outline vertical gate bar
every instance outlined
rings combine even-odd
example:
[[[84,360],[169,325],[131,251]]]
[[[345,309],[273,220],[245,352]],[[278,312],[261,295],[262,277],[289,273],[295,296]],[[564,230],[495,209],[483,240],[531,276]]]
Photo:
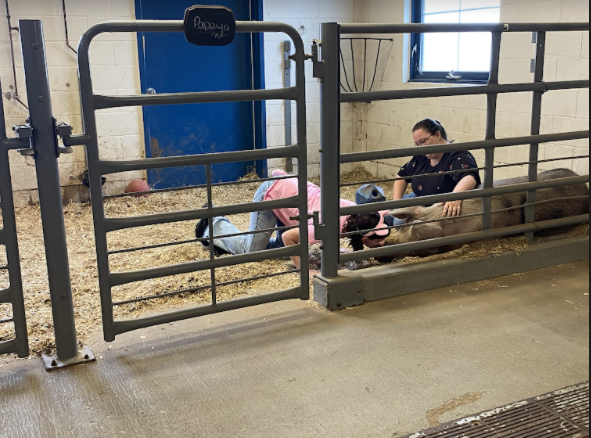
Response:
[[[52,108],[46,61],[42,23],[38,20],[23,20],[19,22],[31,122],[33,129],[33,139],[43,232],[44,237],[57,352],[58,359],[65,361],[77,356],[78,352],[70,274],[58,161],[58,147]]]
[[[289,146],[293,143],[292,128],[292,101],[287,100],[283,102],[285,107],[284,113],[285,133],[285,145]],[[284,41],[284,87],[291,87],[292,80],[291,79],[291,62],[290,58],[291,52],[291,41]],[[286,160],[286,172],[290,174],[294,172],[293,161],[292,157]]]
[[[206,172],[207,176],[207,185],[208,207],[210,214],[213,207],[212,175],[211,164],[208,164]],[[209,234],[210,238],[209,244],[210,254],[210,259],[211,261],[215,260],[214,228],[213,219],[214,219],[211,213],[208,217]],[[217,305],[217,292],[216,281],[215,268],[211,268],[212,301],[212,305]]]
[[[543,82],[544,78],[546,43],[546,32],[537,32],[536,62],[534,82],[539,83]],[[542,103],[544,92],[534,92],[532,114],[532,124],[531,135],[539,135],[541,131]],[[533,144],[530,146],[529,182],[537,181],[538,174],[539,144]],[[525,223],[535,222],[535,206],[529,206],[525,208]],[[537,195],[536,191],[531,191],[527,193],[527,203],[532,204],[536,202]],[[533,241],[534,233],[526,233],[528,240]]]
[[[491,71],[489,81],[489,85],[499,85],[500,56],[502,39],[502,32],[496,32],[492,34]],[[498,93],[489,93],[487,96],[487,117],[486,140],[496,139],[496,127],[497,113]],[[495,148],[488,148],[485,153],[485,165],[484,188],[492,188],[494,184]],[[487,197],[483,199],[483,217],[482,230],[490,230],[492,226],[492,197]]]
[[[3,225],[5,240],[5,246],[8,265],[9,281],[11,293],[11,299],[17,347],[17,353],[20,358],[24,358],[29,356],[28,334],[27,329],[20,262],[20,258],[14,209],[14,201],[12,191],[11,173],[9,161],[9,154],[7,148],[2,148],[0,155],[0,190]],[[5,125],[4,112],[2,107],[2,116],[0,123]],[[6,137],[2,135],[2,140]]]
[[[14,202],[8,149],[4,145],[0,154],[0,188],[1,210],[3,221],[6,254],[9,271],[9,281],[17,347],[17,354],[21,359],[29,356],[28,336],[25,312],[19,249],[14,207]],[[6,129],[4,105],[2,97],[2,87],[0,83],[0,142],[4,143],[6,139]]]
[[[338,278],[338,269],[340,254],[340,151],[340,122],[341,118],[340,97],[340,69],[338,58],[340,39],[340,26],[336,23],[323,23],[322,28],[322,57],[325,64],[325,76],[321,83],[321,175],[322,199],[322,223],[325,227],[322,256],[322,277],[327,278]]]
[[[89,175],[91,204],[93,212],[93,220],[95,232],[95,242],[96,248],[100,295],[101,299],[102,315],[104,338],[106,342],[114,342],[116,335],[114,322],[113,305],[110,282],[110,273],[108,247],[102,184],[97,127],[90,66],[89,51],[90,38],[83,38],[78,51],[78,62],[80,86],[82,119],[83,123],[84,134],[88,136],[89,140],[86,146],[86,152]]]
[[[308,198],[307,194],[308,186],[308,169],[307,165],[308,159],[307,122],[306,93],[306,74],[305,70],[306,56],[303,41],[299,39],[294,41],[296,54],[296,64],[297,110],[297,142],[299,147],[298,166],[298,191],[300,199],[300,244],[301,252],[300,263],[301,269],[300,274],[301,300],[307,300],[310,298],[309,259],[309,229],[307,217],[308,217]]]
[[[368,41],[369,40],[365,39],[364,56],[364,65],[363,72],[364,70],[363,77],[363,92],[365,92],[366,84],[367,63],[367,51]]]

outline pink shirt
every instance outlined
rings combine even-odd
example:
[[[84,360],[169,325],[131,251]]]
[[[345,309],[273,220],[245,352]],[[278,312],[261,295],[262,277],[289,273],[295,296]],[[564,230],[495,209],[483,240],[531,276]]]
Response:
[[[263,201],[267,201],[290,198],[297,196],[299,192],[297,179],[278,180],[268,191]],[[321,211],[321,191],[319,187],[309,182],[308,183],[308,210],[307,214],[312,214],[316,211]],[[273,211],[279,220],[287,226],[298,226],[300,222],[289,219],[299,215],[299,208],[274,210]],[[308,220],[309,228],[309,243],[312,244],[320,243],[320,241],[315,239],[315,231],[313,219]],[[340,204],[341,207],[354,206],[356,203],[341,199]],[[348,221],[348,216],[340,218],[340,228],[342,231]]]

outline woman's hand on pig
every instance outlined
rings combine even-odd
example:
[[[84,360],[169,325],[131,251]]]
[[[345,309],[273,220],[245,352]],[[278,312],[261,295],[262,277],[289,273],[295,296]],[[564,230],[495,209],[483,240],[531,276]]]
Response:
[[[449,202],[444,204],[444,216],[447,217],[457,217],[461,215],[463,201],[459,200],[461,201],[455,201]]]

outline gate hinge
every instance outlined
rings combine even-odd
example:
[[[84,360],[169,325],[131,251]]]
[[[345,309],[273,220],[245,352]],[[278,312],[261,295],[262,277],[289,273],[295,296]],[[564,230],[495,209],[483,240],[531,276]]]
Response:
[[[324,62],[320,61],[319,54],[319,47],[322,43],[316,40],[313,43],[312,50],[313,72],[313,77],[318,79],[322,79],[325,77],[326,67]]]
[[[63,142],[64,146],[58,146],[58,158],[62,154],[70,154],[74,152],[71,146],[65,146],[73,133],[73,128],[69,124],[65,123],[58,123],[55,120],[55,128],[56,136],[61,137]]]
[[[30,124],[25,125],[17,125],[13,126],[13,130],[18,138],[23,144],[23,146],[27,146],[17,150],[21,155],[26,156],[34,156],[34,150],[32,146],[33,130]]]

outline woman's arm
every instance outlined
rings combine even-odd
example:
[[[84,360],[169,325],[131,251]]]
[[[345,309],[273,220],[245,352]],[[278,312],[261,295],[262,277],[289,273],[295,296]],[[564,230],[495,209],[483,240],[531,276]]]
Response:
[[[404,196],[408,187],[408,183],[404,180],[399,180],[394,182],[394,200],[399,200],[403,199]]]
[[[300,243],[300,230],[296,228],[286,232],[282,235],[283,241],[286,246],[292,246],[296,245]],[[301,267],[300,257],[292,257],[292,261],[298,271]]]
[[[458,193],[463,192],[470,191],[476,188],[478,184],[476,180],[472,175],[468,175],[461,180],[457,185],[453,193]],[[444,215],[447,217],[456,217],[461,215],[463,201],[455,201],[449,202],[444,204]]]

